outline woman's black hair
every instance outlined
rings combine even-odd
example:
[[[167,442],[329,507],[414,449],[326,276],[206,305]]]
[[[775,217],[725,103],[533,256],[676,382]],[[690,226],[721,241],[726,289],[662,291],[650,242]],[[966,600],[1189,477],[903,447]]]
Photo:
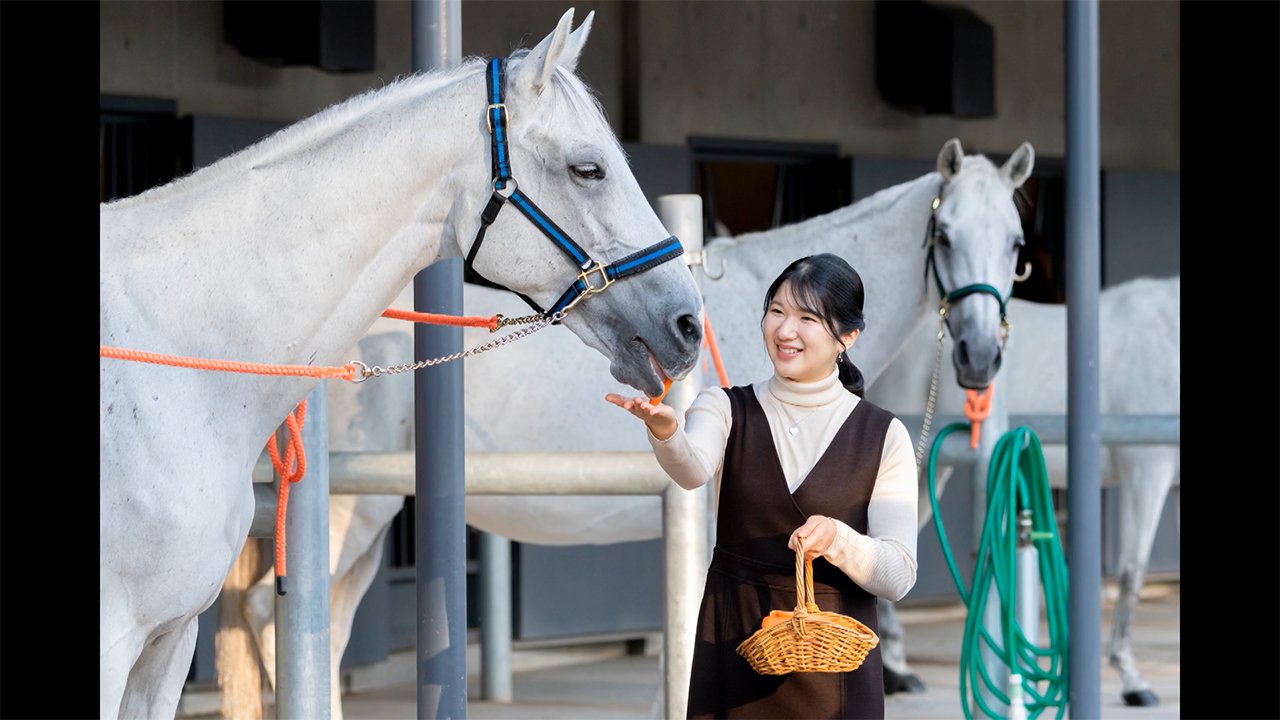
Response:
[[[832,336],[839,342],[842,335],[866,328],[863,314],[864,288],[861,278],[849,263],[837,255],[824,253],[801,258],[793,262],[775,279],[766,292],[764,307],[765,314],[779,289],[786,282],[791,299],[803,310],[823,319]],[[864,380],[860,371],[842,350],[837,357],[840,381],[848,391],[860,397],[864,396]]]

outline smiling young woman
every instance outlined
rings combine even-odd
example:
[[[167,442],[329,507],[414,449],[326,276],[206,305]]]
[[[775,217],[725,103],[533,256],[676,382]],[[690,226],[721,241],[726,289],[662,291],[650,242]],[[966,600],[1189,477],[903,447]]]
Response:
[[[716,543],[699,614],[688,707],[689,717],[738,717],[815,718],[884,717],[884,692],[880,651],[872,648],[858,670],[842,673],[800,673],[782,676],[758,675],[735,650],[773,609],[794,607],[796,538],[803,539],[805,557],[812,560],[816,600],[823,609],[851,616],[876,631],[876,597],[901,600],[916,579],[917,477],[911,441],[905,426],[892,414],[862,399],[863,377],[846,355],[865,327],[863,283],[855,270],[839,256],[823,254],[798,259],[784,270],[765,293],[761,335],[774,370],[772,377],[748,386],[703,389],[685,415],[683,425],[671,407],[609,393],[605,398],[644,421],[658,462],[680,487],[694,489],[713,479],[718,490]]]

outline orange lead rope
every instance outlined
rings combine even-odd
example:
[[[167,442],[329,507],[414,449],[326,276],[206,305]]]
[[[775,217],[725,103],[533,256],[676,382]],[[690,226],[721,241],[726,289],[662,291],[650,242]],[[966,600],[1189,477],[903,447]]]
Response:
[[[704,342],[708,348],[715,366],[721,387],[728,388],[730,384],[723,364],[717,342],[710,323],[709,318],[704,309]]]
[[[266,375],[302,376],[321,379],[334,378],[355,381],[357,369],[354,363],[332,367],[282,365],[195,358],[124,349],[100,345],[100,357],[196,369]],[[285,522],[289,485],[300,481],[305,473],[305,455],[301,434],[306,411],[304,399],[286,419],[289,436],[288,447],[283,461],[279,456],[275,434],[268,440],[267,447],[274,468],[281,478],[276,509],[275,549],[276,587],[279,595],[286,594]],[[503,324],[500,314],[489,317],[467,316],[461,317],[408,311],[389,308],[382,313],[383,317],[430,324],[488,328],[492,333]],[[664,379],[665,386],[663,394],[650,402],[657,405],[670,387],[671,379]]]
[[[965,415],[971,422],[971,449],[976,449],[979,443],[981,422],[989,416],[990,408],[990,400],[994,390],[994,383],[991,383],[986,389],[981,391],[966,389],[966,401],[964,409]]]

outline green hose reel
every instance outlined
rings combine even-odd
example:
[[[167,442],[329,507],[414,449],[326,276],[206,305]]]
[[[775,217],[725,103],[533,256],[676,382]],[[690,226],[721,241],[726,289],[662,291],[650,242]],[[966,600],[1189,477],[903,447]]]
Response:
[[[1068,575],[1052,503],[1047,472],[1040,441],[1031,429],[1023,426],[1007,432],[997,441],[989,466],[986,489],[987,506],[970,590],[965,590],[943,527],[935,486],[936,459],[943,441],[951,432],[970,429],[968,423],[959,422],[943,428],[934,441],[928,460],[928,486],[934,521],[944,556],[960,596],[967,607],[960,665],[961,700],[966,720],[972,720],[971,706],[975,703],[988,718],[1003,718],[984,699],[979,687],[1010,707],[1010,717],[1037,717],[1048,708],[1057,707],[1056,718],[1062,718],[1067,705],[1068,679]],[[1048,645],[1032,642],[1017,621],[1017,552],[1020,534],[1037,548],[1039,572],[1048,629]],[[980,651],[984,644],[1010,670],[1008,692],[992,678]],[[996,638],[982,623],[993,585],[999,602],[1000,638]]]

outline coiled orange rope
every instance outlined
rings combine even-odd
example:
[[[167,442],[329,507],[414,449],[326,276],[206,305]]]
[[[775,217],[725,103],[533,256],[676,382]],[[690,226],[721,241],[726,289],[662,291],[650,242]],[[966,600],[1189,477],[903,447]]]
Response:
[[[285,418],[289,436],[287,449],[282,462],[277,448],[276,435],[272,435],[267,444],[267,449],[274,468],[280,477],[277,503],[275,527],[275,567],[277,594],[286,595],[285,580],[287,575],[286,556],[286,512],[290,484],[300,481],[305,473],[305,451],[303,447],[301,431],[306,416],[306,401],[304,400]]]
[[[981,422],[989,416],[991,398],[994,391],[994,381],[984,390],[978,390],[966,389],[966,401],[964,409],[964,413],[971,423],[971,449],[976,449],[979,443]]]

